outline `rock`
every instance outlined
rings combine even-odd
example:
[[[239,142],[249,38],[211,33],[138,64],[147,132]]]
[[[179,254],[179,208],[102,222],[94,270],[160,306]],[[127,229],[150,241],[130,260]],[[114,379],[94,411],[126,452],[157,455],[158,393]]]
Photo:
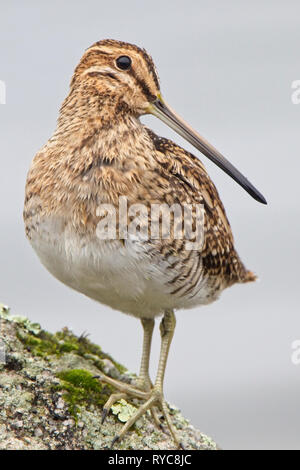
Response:
[[[98,346],[90,342],[86,336],[76,337],[67,327],[53,335],[45,331],[37,324],[22,316],[12,316],[8,308],[0,305],[0,345],[1,349],[0,364],[0,449],[67,450],[93,449],[98,450],[110,448],[113,437],[118,433],[139,402],[135,401],[130,404],[123,400],[115,404],[105,423],[100,426],[102,408],[112,390],[110,386],[103,385],[92,376],[105,373],[113,377],[130,383],[135,377]],[[163,432],[154,425],[151,415],[142,416],[120,443],[114,448],[144,450],[174,449],[174,444],[169,434]],[[198,431],[183,417],[178,409],[170,405],[170,410],[173,422],[186,449],[216,450],[217,446],[213,440]]]

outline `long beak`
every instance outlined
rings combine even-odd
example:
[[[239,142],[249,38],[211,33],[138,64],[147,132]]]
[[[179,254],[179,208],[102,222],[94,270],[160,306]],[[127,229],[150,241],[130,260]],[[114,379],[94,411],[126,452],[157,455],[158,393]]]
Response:
[[[254,199],[263,204],[267,204],[267,202],[263,195],[248,181],[246,177],[241,174],[227,159],[210,144],[187,124],[183,119],[176,114],[168,104],[164,101],[159,94],[158,97],[149,107],[148,112],[156,116],[173,129],[180,135],[183,137],[230,176],[250,194]]]

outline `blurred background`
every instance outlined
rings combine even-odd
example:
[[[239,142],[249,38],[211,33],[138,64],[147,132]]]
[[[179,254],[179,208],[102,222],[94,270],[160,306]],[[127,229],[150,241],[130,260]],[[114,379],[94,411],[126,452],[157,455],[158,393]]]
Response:
[[[0,79],[6,83],[6,105],[0,105],[0,221],[0,301],[11,306],[13,313],[26,315],[52,331],[68,326],[77,334],[87,331],[92,339],[133,371],[138,371],[143,331],[138,321],[94,302],[62,285],[43,268],[24,236],[22,216],[23,197],[26,174],[33,156],[52,134],[61,102],[67,94],[73,70],[86,48],[96,41],[105,38],[119,39],[145,47],[153,57],[159,72],[163,94],[172,107],[226,156],[263,192],[270,204],[266,207],[258,204],[227,176],[154,117],[142,118],[144,122],[160,134],[176,141],[202,158],[219,191],[231,222],[238,250],[247,267],[259,275],[260,281],[252,285],[237,286],[225,291],[220,300],[213,305],[177,313],[177,326],[166,373],[165,392],[167,399],[178,406],[194,425],[215,439],[223,449],[300,449],[300,367],[291,362],[292,342],[300,337],[299,294],[299,201],[300,145],[299,136],[300,104],[292,104],[292,82],[300,79],[300,5],[298,1],[208,1],[176,0],[143,2],[130,0],[109,2],[101,0],[11,1],[1,3],[0,54]],[[156,328],[150,368],[154,376],[159,352],[159,334]]]

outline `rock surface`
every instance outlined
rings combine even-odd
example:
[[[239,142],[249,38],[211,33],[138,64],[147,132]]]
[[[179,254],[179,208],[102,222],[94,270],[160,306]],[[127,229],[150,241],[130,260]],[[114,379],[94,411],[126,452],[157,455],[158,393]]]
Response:
[[[111,387],[102,385],[93,376],[103,372],[117,379],[131,382],[136,377],[90,341],[84,336],[76,337],[67,328],[53,335],[41,329],[40,325],[32,323],[25,317],[11,315],[7,307],[0,305],[0,449],[32,449],[36,450],[59,449],[63,450],[80,449],[109,449],[112,440],[135,409],[138,402],[134,401],[130,404],[122,400],[114,406],[104,425],[100,425],[102,407],[112,391]],[[153,423],[149,414],[140,419],[115,448],[143,450],[174,449],[174,444],[169,434],[161,431]],[[216,450],[217,446],[211,439],[197,430],[180,414],[179,410],[170,405],[173,422],[184,445],[185,449]]]

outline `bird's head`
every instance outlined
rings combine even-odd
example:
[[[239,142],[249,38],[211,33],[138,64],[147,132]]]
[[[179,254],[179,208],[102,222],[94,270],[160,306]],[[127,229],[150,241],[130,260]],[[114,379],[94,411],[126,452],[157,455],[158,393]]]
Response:
[[[71,88],[81,88],[83,92],[87,90],[94,94],[98,94],[100,101],[114,104],[117,113],[129,113],[135,116],[139,116],[149,112],[149,106],[156,100],[160,93],[159,79],[152,58],[145,50],[130,44],[114,40],[103,40],[96,43],[87,49],[76,69],[71,84]]]
[[[266,200],[262,195],[228,160],[175,113],[162,97],[157,72],[151,56],[143,49],[131,44],[114,40],[103,40],[94,44],[86,51],[76,69],[71,82],[71,93],[76,90],[88,101],[88,109],[84,114],[94,111],[101,113],[104,120],[111,125],[115,119],[119,119],[124,114],[136,117],[146,114],[153,114],[167,124],[199,150],[230,176],[248,192],[253,198],[262,203],[266,204]]]

